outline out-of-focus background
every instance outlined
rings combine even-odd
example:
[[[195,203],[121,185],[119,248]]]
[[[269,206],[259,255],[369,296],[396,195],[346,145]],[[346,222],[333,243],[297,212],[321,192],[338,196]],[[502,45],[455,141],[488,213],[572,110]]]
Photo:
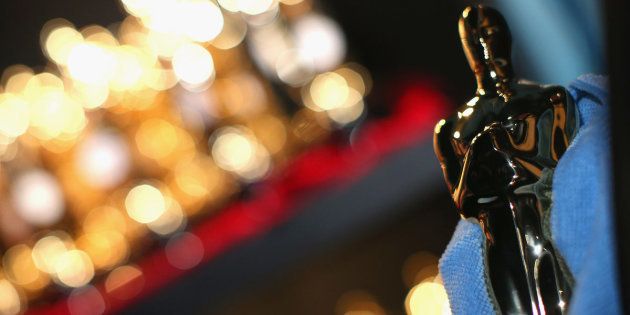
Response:
[[[47,1],[24,0],[0,2],[0,73],[0,314],[190,313],[217,314],[440,314],[450,312],[437,268],[437,260],[447,243],[458,219],[432,150],[433,124],[471,97],[475,85],[458,40],[457,18],[469,1],[391,1],[382,3],[353,0],[193,0]],[[604,70],[601,10],[595,1],[481,1],[502,10],[510,25],[514,38],[513,58],[518,76],[539,82],[567,84],[579,74]]]

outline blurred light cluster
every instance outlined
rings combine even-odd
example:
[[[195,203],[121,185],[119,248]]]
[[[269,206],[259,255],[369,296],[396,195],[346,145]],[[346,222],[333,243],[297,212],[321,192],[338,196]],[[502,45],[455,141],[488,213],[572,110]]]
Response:
[[[345,39],[337,23],[313,10],[312,0],[120,0],[129,15],[119,23],[107,26],[90,25],[78,28],[66,19],[54,19],[45,24],[40,34],[41,49],[50,63],[37,69],[18,64],[4,70],[0,84],[0,280],[0,314],[19,314],[34,300],[50,300],[67,291],[70,310],[105,312],[107,307],[99,291],[89,284],[96,280],[103,282],[106,292],[121,299],[131,299],[144,286],[143,270],[134,265],[153,239],[166,238],[165,251],[169,262],[178,269],[189,269],[200,263],[204,254],[201,240],[185,230],[188,223],[205,216],[226,203],[245,185],[259,181],[303,149],[324,138],[331,130],[357,121],[365,111],[364,98],[372,87],[368,72],[357,63],[342,64],[346,54]],[[287,97],[300,107],[289,117],[278,103]],[[285,95],[279,98],[271,85],[279,86]]]
[[[433,254],[423,251],[410,256],[405,262],[402,269],[402,276],[404,284],[410,289],[405,300],[405,306],[406,314],[411,315],[452,315],[447,295],[438,269],[438,259]],[[335,313],[339,315],[352,315],[356,314],[375,315],[383,315],[388,313],[379,303],[376,297],[365,291],[351,291],[342,295],[337,302]]]

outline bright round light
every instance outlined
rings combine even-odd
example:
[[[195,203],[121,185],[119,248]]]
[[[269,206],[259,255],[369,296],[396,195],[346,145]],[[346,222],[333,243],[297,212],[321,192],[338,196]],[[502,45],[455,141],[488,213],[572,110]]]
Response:
[[[174,53],[172,61],[174,70],[177,77],[184,82],[193,85],[199,85],[208,81],[214,77],[215,71],[213,59],[209,52],[201,46],[196,44],[186,44],[179,47]]]
[[[80,287],[85,285],[90,282],[94,275],[94,267],[88,255],[84,252],[80,250],[71,250],[62,254],[57,260],[55,264],[55,271],[56,279],[62,284],[69,287]]]
[[[5,252],[2,260],[2,264],[8,278],[14,283],[24,286],[35,282],[39,277],[39,273],[31,257],[31,249],[26,245],[20,244],[10,248]]]
[[[32,170],[20,175],[12,186],[12,200],[16,211],[23,219],[32,224],[40,226],[46,226],[56,223],[63,215],[65,206],[62,192],[58,183],[54,177],[48,173],[42,170]]]
[[[68,69],[72,78],[86,84],[101,85],[105,85],[110,80],[114,73],[116,66],[115,58],[102,47],[98,45],[90,43],[80,43],[72,48],[68,56]]]
[[[0,314],[13,315],[18,314],[21,310],[21,300],[18,292],[14,286],[8,281],[4,279],[0,279],[0,296],[3,298],[0,298]]]
[[[244,13],[251,15],[261,14],[267,11],[275,4],[274,0],[237,0],[239,10]]]
[[[130,190],[125,200],[125,205],[128,213],[131,218],[140,223],[149,223],[158,219],[166,210],[166,205],[164,197],[158,189],[148,184],[142,184],[135,187]]]
[[[101,130],[91,135],[81,143],[77,150],[77,166],[80,174],[86,182],[95,187],[104,188],[110,188],[119,184],[124,181],[130,169],[131,165],[129,151],[127,145],[119,135],[111,131],[105,131]]]
[[[20,136],[27,130],[29,123],[28,103],[21,98],[12,94],[0,94],[0,134],[6,137],[14,138]]]
[[[288,50],[283,53],[280,56],[276,61],[276,71],[279,79],[292,86],[301,86],[308,82],[312,78],[314,71],[314,66],[311,59],[305,58],[295,50]]]
[[[347,124],[356,120],[360,117],[363,112],[365,106],[360,94],[353,89],[350,89],[351,93],[351,98],[357,101],[351,102],[347,102],[348,105],[336,108],[326,111],[326,113],[329,117],[332,120],[338,124],[343,125]]]
[[[55,267],[58,260],[64,253],[71,249],[71,244],[68,244],[69,240],[69,236],[61,232],[56,232],[40,239],[33,248],[32,255],[33,260],[38,269],[49,274],[54,275],[55,273]]]
[[[220,9],[213,3],[209,1],[195,1],[193,2],[186,2],[182,4],[183,16],[184,17],[181,21],[184,34],[194,41],[201,42],[207,42],[218,36],[222,29],[224,24],[224,19]]]
[[[44,49],[49,58],[59,65],[65,65],[67,62],[71,52],[74,47],[83,41],[82,35],[75,29],[69,26],[61,26],[50,31],[44,41]]]
[[[212,145],[212,155],[216,164],[223,169],[234,173],[243,179],[249,181],[257,180],[265,175],[268,171],[271,165],[271,160],[268,151],[248,132],[243,128],[229,127],[225,127],[216,131],[213,137],[215,142]]]
[[[350,89],[345,79],[340,75],[333,72],[320,74],[313,80],[310,86],[310,97],[316,107],[315,109],[328,110],[344,106],[350,94]]]
[[[86,123],[86,119],[85,114],[81,105],[73,99],[65,94],[62,90],[47,88],[40,92],[31,103],[30,120],[31,127],[30,132],[39,139],[48,140],[55,138],[75,136],[83,129]]]
[[[185,219],[180,205],[173,198],[168,198],[167,203],[168,205],[166,211],[156,220],[147,224],[148,228],[154,232],[161,235],[167,235],[172,233],[176,231],[185,223]]]
[[[343,61],[346,50],[345,41],[341,30],[337,23],[326,17],[314,14],[310,14],[303,17],[295,23],[293,31],[295,37],[297,49],[302,58],[311,59],[317,71],[321,72],[330,70],[338,65]]]
[[[442,284],[431,282],[422,282],[411,289],[406,300],[407,313],[411,315],[422,314],[433,314],[435,315],[450,314],[450,309],[446,292]]]

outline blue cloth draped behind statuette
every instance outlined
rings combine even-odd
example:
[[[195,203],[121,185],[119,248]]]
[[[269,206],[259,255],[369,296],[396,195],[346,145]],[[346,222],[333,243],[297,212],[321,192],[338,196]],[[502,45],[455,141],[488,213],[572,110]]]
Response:
[[[568,90],[578,106],[581,124],[577,135],[555,169],[552,192],[551,230],[557,248],[565,260],[575,279],[575,286],[569,310],[571,314],[621,314],[617,276],[611,196],[610,155],[610,131],[608,119],[608,97],[606,77],[595,75],[584,75],[571,83]],[[498,309],[489,292],[488,280],[484,264],[484,236],[477,222],[461,219],[449,244],[440,261],[440,269],[453,314],[496,314]]]

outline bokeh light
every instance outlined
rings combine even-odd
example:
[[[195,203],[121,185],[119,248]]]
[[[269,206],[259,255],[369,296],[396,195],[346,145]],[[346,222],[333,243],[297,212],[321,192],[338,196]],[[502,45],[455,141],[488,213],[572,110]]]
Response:
[[[29,112],[28,103],[19,96],[11,94],[0,94],[0,135],[11,138],[15,138],[25,133],[29,125]]]
[[[38,269],[51,275],[56,275],[55,267],[61,256],[69,250],[73,249],[74,245],[71,241],[70,236],[63,232],[57,231],[49,234],[37,241],[33,248],[32,255],[33,260]]]
[[[74,27],[70,22],[62,19],[54,19],[45,24],[42,30],[42,46],[47,57],[59,65],[65,65],[67,64],[70,53],[75,46],[83,42],[84,38]]]
[[[68,71],[72,78],[86,84],[93,85],[106,85],[113,76],[116,68],[116,61],[113,55],[111,54],[103,47],[94,43],[81,43],[71,48],[68,57]]]
[[[186,44],[179,47],[174,53],[172,62],[173,64],[173,70],[178,78],[185,83],[195,86],[200,85],[212,79],[215,73],[213,58],[207,50],[201,46],[196,44]]]
[[[212,40],[219,35],[223,27],[224,21],[221,11],[215,4],[210,1],[187,1],[182,4],[182,21],[184,34],[194,41],[201,42],[207,42]]]
[[[163,235],[167,235],[173,233],[182,227],[185,222],[184,214],[179,203],[175,200],[171,198],[166,198],[166,209],[157,219],[153,221],[148,223],[147,226],[150,230],[158,234]]]
[[[406,302],[407,313],[410,315],[422,314],[433,315],[447,315],[451,314],[447,294],[442,284],[431,282],[423,282],[412,288],[407,297]]]
[[[19,314],[22,308],[21,304],[21,299],[19,294],[17,290],[10,282],[5,279],[0,279],[0,298],[0,314],[7,315],[14,315]]]
[[[218,166],[228,171],[233,172],[247,181],[255,180],[264,176],[269,171],[271,161],[268,151],[252,136],[250,131],[243,127],[224,127],[214,132],[211,152],[212,150],[212,155]]]
[[[73,249],[65,252],[60,255],[56,261],[54,269],[55,270],[56,280],[62,284],[69,287],[80,287],[85,285],[91,281],[94,275],[94,267],[90,258],[86,253],[80,250]]]
[[[116,299],[129,299],[145,286],[141,268],[124,264],[137,262],[136,250],[143,252],[150,240],[163,239],[169,263],[182,270],[196,267],[205,256],[202,240],[185,231],[188,225],[218,209],[239,192],[240,184],[256,182],[319,139],[330,133],[330,126],[347,124],[359,118],[364,110],[363,98],[369,91],[370,85],[361,69],[349,65],[339,66],[345,54],[344,38],[336,22],[314,12],[310,2],[287,15],[289,5],[297,5],[303,0],[120,0],[130,16],[109,26],[89,25],[78,29],[65,19],[50,20],[40,31],[40,45],[49,63],[43,67],[11,66],[2,73],[0,94],[0,184],[8,193],[1,215],[2,242],[6,245],[0,270],[0,314],[22,313],[30,302],[39,303],[69,292],[68,305],[71,314],[106,313],[105,296],[89,283],[98,275],[103,277],[105,291]],[[276,88],[286,89],[299,104],[300,95],[310,110],[300,108],[294,119],[281,110],[282,99],[273,94]],[[287,85],[270,88],[268,80]]]
[[[128,147],[121,136],[112,131],[102,130],[91,135],[83,141],[77,149],[76,165],[82,178],[89,184],[95,187],[104,188],[111,188],[121,183],[126,177],[130,169],[131,165]]]
[[[20,217],[32,224],[40,226],[45,226],[53,224],[60,220],[64,213],[65,204],[61,189],[58,182],[52,175],[45,171],[37,170],[31,170],[20,175],[12,186],[11,195],[13,205]]]
[[[111,230],[109,231],[105,231],[85,234],[77,239],[76,245],[77,247],[87,253],[91,259],[95,268],[100,270],[105,269],[109,269],[125,260],[129,254],[129,247],[127,241],[123,235],[116,231]]]
[[[302,58],[308,59],[312,60],[314,66],[317,71],[328,71],[340,64],[345,56],[346,51],[345,42],[340,27],[332,19],[316,14],[310,14],[299,19],[295,24],[293,30],[297,49]]]
[[[4,253],[2,263],[2,265],[8,279],[12,282],[19,285],[24,286],[34,283],[41,277],[39,272],[36,267],[31,256],[32,250],[27,245],[21,244],[12,247]]]
[[[166,212],[166,203],[163,195],[158,189],[151,185],[147,184],[142,184],[132,188],[127,195],[125,202],[125,206],[130,217],[140,223],[149,223],[155,221]]]

